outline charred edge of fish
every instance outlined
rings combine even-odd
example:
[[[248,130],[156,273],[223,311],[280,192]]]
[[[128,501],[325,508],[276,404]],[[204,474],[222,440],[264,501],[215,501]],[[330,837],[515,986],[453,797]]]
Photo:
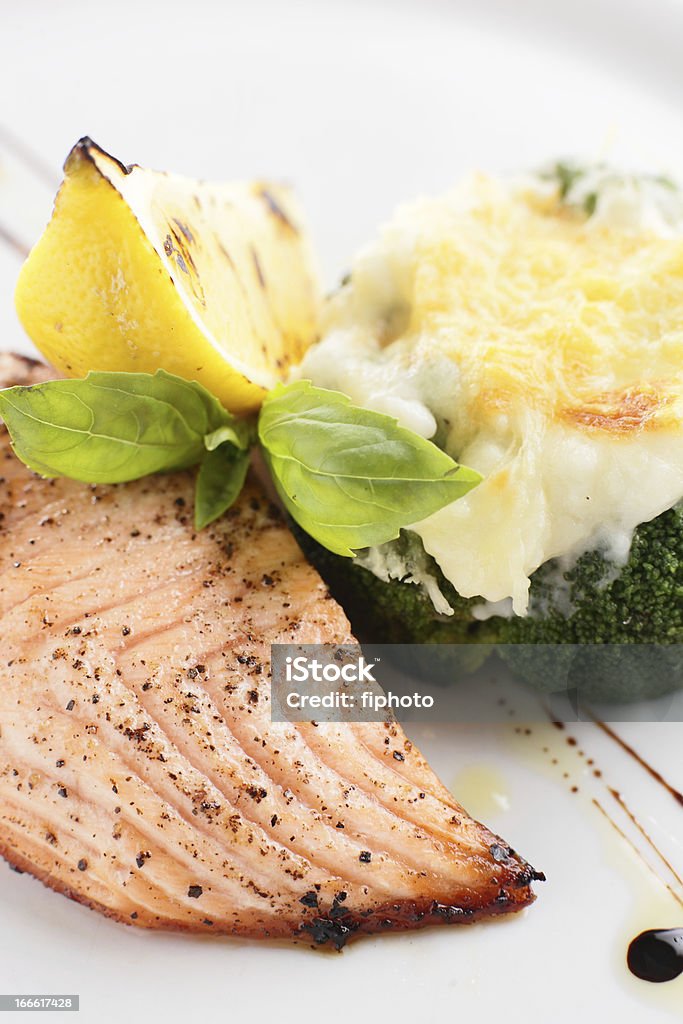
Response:
[[[536,871],[530,864],[522,861],[521,866],[521,870],[514,875],[513,888],[525,888],[534,881],[546,881],[545,873]],[[494,862],[504,864],[510,864],[514,863],[519,864],[519,859],[516,851],[502,842],[495,842],[489,846],[489,852]]]
[[[528,864],[525,869],[517,875],[515,882],[515,888],[524,888],[531,884],[534,881],[545,882],[547,879],[545,873],[537,871]]]
[[[512,892],[502,887],[494,900],[476,907],[465,907],[458,904],[441,902],[436,900],[393,902],[358,912],[343,904],[347,894],[342,892],[336,896],[329,911],[319,913],[301,923],[298,930],[300,935],[307,934],[312,938],[316,946],[334,948],[339,951],[355,936],[392,930],[400,931],[444,924],[466,924],[513,910],[520,910],[535,900],[534,894],[527,888],[523,895],[516,887]]]

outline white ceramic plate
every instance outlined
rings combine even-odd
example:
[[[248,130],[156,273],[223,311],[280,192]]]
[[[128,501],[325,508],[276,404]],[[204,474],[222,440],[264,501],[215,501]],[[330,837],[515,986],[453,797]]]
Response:
[[[70,0],[35,0],[30,4],[2,5],[1,123],[40,154],[46,170],[30,169],[12,146],[0,146],[0,225],[28,245],[47,219],[61,161],[74,140],[86,133],[123,159],[204,177],[278,176],[295,182],[306,205],[329,284],[341,274],[350,255],[400,199],[445,187],[467,168],[515,169],[560,155],[605,156],[626,165],[683,175],[681,41],[683,7],[663,0],[618,4],[616,0],[441,2],[364,2],[353,0],[228,3],[126,0],[104,6]],[[338,956],[235,942],[140,933],[105,920],[1,866],[0,992],[80,993],[83,1021],[277,1020],[368,1021],[526,1020],[528,1024],[605,1019],[661,1021],[683,1013],[683,981],[653,987],[629,977],[623,962],[627,941],[639,928],[683,924],[676,872],[683,870],[683,807],[617,744],[591,724],[563,733],[549,725],[525,728],[511,716],[509,727],[413,729],[413,734],[457,796],[549,876],[536,904],[516,920],[365,940]],[[683,729],[679,724],[628,725],[618,730],[674,784],[683,782],[680,751]],[[28,350],[13,312],[12,289],[20,258],[0,244],[0,346]]]

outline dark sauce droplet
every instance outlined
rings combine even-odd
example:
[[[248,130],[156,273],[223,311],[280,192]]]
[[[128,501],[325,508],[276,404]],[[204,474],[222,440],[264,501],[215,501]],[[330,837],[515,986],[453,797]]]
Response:
[[[629,945],[627,956],[627,963],[630,970],[636,977],[650,982],[659,983],[673,980],[683,973],[683,928],[661,930],[647,930],[638,935]]]

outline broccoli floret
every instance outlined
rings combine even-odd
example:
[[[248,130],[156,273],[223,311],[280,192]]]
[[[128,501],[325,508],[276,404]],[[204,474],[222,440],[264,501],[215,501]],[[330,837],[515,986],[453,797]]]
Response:
[[[545,563],[531,578],[529,614],[523,617],[475,619],[472,610],[479,600],[461,598],[433,563],[434,578],[455,613],[451,616],[437,616],[427,596],[417,586],[396,581],[384,582],[364,569],[319,547],[306,535],[298,533],[303,548],[349,616],[354,631],[361,640],[375,643],[482,644],[482,657],[473,659],[474,665],[483,661],[492,644],[500,644],[499,653],[531,682],[544,689],[556,688],[556,680],[542,670],[543,660],[509,646],[533,644],[612,645],[658,645],[683,644],[683,504],[636,528],[628,561],[622,569],[610,564],[599,551],[587,552],[570,570],[561,573],[558,562]],[[648,665],[647,679],[638,663],[639,652],[635,648],[629,657],[612,648],[600,664],[592,650],[589,671],[579,652],[572,652],[566,667],[568,680],[578,680],[582,694],[591,699],[628,700],[656,696],[679,685],[682,657],[678,647],[655,651],[641,647]]]
[[[577,644],[676,643],[683,642],[683,506],[679,506],[638,527],[635,532],[628,561],[624,567],[617,570],[596,550],[581,556],[573,568],[563,574],[568,592],[559,591],[552,581],[557,575],[557,563],[548,562],[531,577],[529,615],[499,621],[497,631],[499,641],[506,643],[572,643]]]
[[[557,563],[549,562],[532,575],[528,616],[499,620],[494,628],[500,644],[628,645],[601,650],[595,648],[573,651],[565,666],[566,685],[577,690],[585,699],[621,701],[656,697],[680,685],[683,660],[680,647],[663,646],[683,644],[683,506],[679,506],[636,528],[627,565],[618,570],[597,551],[585,553],[563,577],[566,589],[556,587]],[[507,647],[498,649],[507,662],[541,689],[556,689],[558,679],[542,672],[543,662],[530,652]]]

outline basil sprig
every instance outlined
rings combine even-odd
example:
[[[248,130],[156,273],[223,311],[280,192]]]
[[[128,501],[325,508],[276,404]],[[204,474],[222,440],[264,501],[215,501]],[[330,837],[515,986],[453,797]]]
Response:
[[[344,394],[315,387],[305,381],[277,387],[265,398],[258,424],[259,439],[279,495],[292,518],[320,544],[339,555],[353,556],[354,550],[379,545],[398,537],[401,529],[419,521],[462,496],[480,481],[480,474],[459,465],[431,442],[401,426],[391,417],[353,405]]]
[[[229,508],[239,496],[244,484],[249,464],[249,450],[239,449],[228,443],[224,443],[207,453],[201,463],[197,478],[195,498],[195,524],[198,529],[203,529]]]
[[[200,530],[224,513],[240,494],[247,473],[252,430],[247,422],[235,418],[202,386],[160,370],[151,374],[94,372],[82,380],[60,380],[0,391],[0,413],[8,428],[16,454],[27,466],[46,477],[64,476],[91,483],[117,483],[198,464],[194,521]],[[459,465],[431,442],[397,424],[391,417],[354,406],[345,395],[303,382],[278,386],[266,396],[258,420],[258,438],[279,495],[292,518],[322,545],[341,556],[397,538],[400,531],[461,497],[481,480],[478,473]]]
[[[153,375],[142,373],[91,372],[85,379],[55,380],[27,387],[14,387],[0,391],[0,413],[10,432],[15,453],[28,467],[46,477],[64,476],[90,483],[120,483],[153,474],[186,468],[212,457],[208,470],[201,476],[201,525],[206,525],[226,510],[231,500],[229,492],[206,484],[214,477],[219,453],[223,453],[224,465],[240,466],[238,452],[243,455],[244,469],[239,469],[243,483],[250,432],[246,424],[235,419],[205,387],[159,370]],[[225,451],[236,453],[231,460],[226,459]]]

